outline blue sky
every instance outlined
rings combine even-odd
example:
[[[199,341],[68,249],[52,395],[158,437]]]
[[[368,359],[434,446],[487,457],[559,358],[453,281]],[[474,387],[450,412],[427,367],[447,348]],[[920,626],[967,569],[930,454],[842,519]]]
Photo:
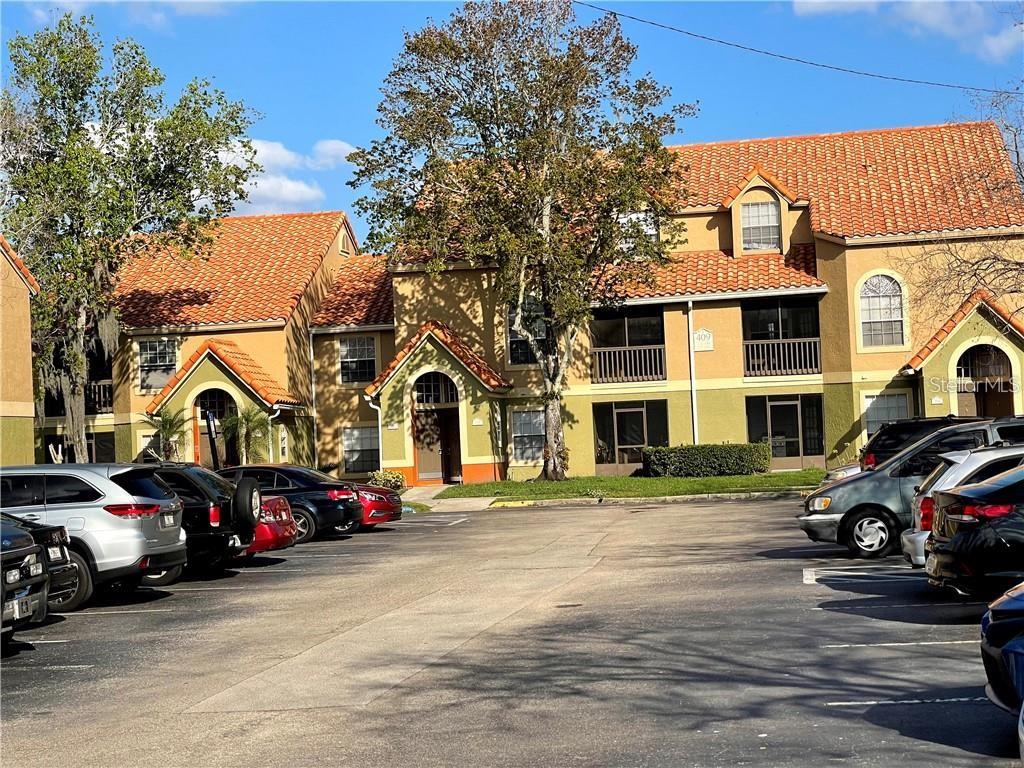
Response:
[[[167,77],[168,93],[176,93],[192,76],[209,76],[233,98],[242,99],[263,115],[252,129],[266,172],[253,186],[251,201],[238,212],[350,209],[356,193],[344,184],[352,169],[343,161],[349,147],[364,144],[380,133],[374,121],[379,86],[401,46],[403,31],[417,29],[428,17],[445,18],[455,6],[447,3],[237,2],[59,2],[15,3],[4,1],[0,23],[4,45],[16,32],[31,33],[64,9],[91,14],[104,41],[130,36],[141,42]],[[916,78],[1001,88],[1022,77],[1024,29],[1014,29],[1007,4],[973,2],[836,2],[831,0],[743,3],[612,2],[595,4],[713,36],[822,62]],[[638,71],[648,70],[672,89],[675,101],[700,103],[700,111],[673,140],[681,142],[812,133],[945,122],[978,116],[969,93],[884,82],[804,67],[706,43],[624,20],[625,33],[639,46]],[[579,8],[580,21],[594,19],[596,12]],[[366,234],[362,222],[356,221],[358,235]]]

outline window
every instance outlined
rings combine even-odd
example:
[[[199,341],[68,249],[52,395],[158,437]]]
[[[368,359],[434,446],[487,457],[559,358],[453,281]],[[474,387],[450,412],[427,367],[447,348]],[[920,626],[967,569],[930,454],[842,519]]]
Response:
[[[996,460],[989,463],[980,468],[958,485],[965,485],[983,482],[997,475],[1010,470],[1020,465],[1021,461],[1020,455]]]
[[[237,409],[234,400],[222,389],[208,389],[200,393],[195,400],[195,405],[199,408],[200,418],[205,420],[207,413],[212,414],[217,421],[221,422],[227,417],[236,413]]]
[[[155,474],[153,469],[134,469],[116,474],[111,477],[112,482],[133,496],[142,497],[150,499],[168,499],[173,498],[169,484]]]
[[[348,474],[365,474],[378,469],[380,464],[379,438],[377,428],[373,425],[362,427],[347,427],[343,429],[342,441],[343,445],[344,471]]]
[[[142,390],[161,390],[167,382],[173,375],[176,369],[176,343],[174,339],[148,339],[138,341],[139,356],[140,386]]]
[[[895,394],[881,394],[867,397],[864,415],[865,428],[868,436],[872,435],[885,423],[910,417],[909,396],[905,392]]]
[[[776,251],[781,250],[780,212],[778,202],[776,201],[742,204],[741,211],[743,249],[752,251],[771,250]]]
[[[432,404],[436,405],[458,403],[458,394],[455,384],[447,375],[437,372],[429,372],[419,377],[415,384],[416,404]]]
[[[749,442],[766,442],[771,445],[773,459],[798,458],[808,456],[824,456],[824,445],[822,395],[817,394],[800,395],[753,396],[744,398]]]
[[[543,410],[531,410],[527,411],[512,411],[513,458],[515,461],[532,462],[540,462],[543,457],[543,452],[545,435],[544,414]]]
[[[291,485],[287,481],[283,481],[275,471],[263,469],[246,469],[241,472],[241,476],[244,478],[255,480],[261,490],[271,490],[277,487],[285,487]]]
[[[513,365],[531,365],[537,362],[536,357],[525,338],[513,329],[514,311],[508,311],[506,327],[507,331],[509,363]],[[523,325],[532,329],[533,336],[539,341],[546,338],[546,326],[543,319],[543,311],[538,301],[527,296],[523,308]]]
[[[7,508],[42,505],[44,496],[44,484],[42,475],[15,475],[5,474],[0,479],[0,508]]]
[[[350,383],[369,382],[374,380],[376,376],[376,362],[375,341],[374,337],[354,337],[341,339],[339,343],[341,367],[341,383]]]
[[[622,229],[627,232],[632,231],[639,232],[643,238],[655,242],[659,240],[659,228],[656,216],[650,212],[635,212],[627,214],[620,214],[616,217]],[[627,235],[621,240],[620,250],[627,250],[632,248],[634,243],[633,239]]]
[[[91,502],[101,498],[102,494],[86,482],[76,477],[64,475],[48,475],[46,479],[46,489],[45,496],[47,505],[64,504],[82,504]]]
[[[664,345],[665,341],[662,310],[645,309],[620,311],[614,310],[595,310],[590,324],[592,343],[595,348],[651,346]]]
[[[595,455],[597,464],[635,465],[642,463],[642,448],[650,446],[668,446],[667,402],[662,400],[595,403],[593,409],[595,428]]]
[[[885,275],[874,275],[865,282],[860,291],[860,314],[863,345],[867,347],[890,346],[901,346],[904,342],[903,294],[901,284],[892,277]]]
[[[819,331],[818,300],[814,299],[787,298],[787,299],[754,300],[741,302],[741,312],[743,336],[744,341],[818,338]]]

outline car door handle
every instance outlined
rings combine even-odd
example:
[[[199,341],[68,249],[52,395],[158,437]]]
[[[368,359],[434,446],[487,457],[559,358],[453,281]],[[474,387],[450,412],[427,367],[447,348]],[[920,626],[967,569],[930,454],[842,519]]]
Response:
[[[22,514],[21,516],[23,519],[31,521],[37,521],[41,518],[38,514],[32,513]]]

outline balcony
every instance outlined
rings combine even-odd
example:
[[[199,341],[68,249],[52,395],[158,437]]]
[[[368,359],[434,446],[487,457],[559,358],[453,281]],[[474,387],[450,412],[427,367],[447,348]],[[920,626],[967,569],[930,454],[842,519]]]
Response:
[[[599,347],[592,350],[591,378],[593,383],[610,383],[656,381],[665,380],[665,345],[656,345],[613,347]]]
[[[744,341],[744,376],[749,377],[817,374],[821,372],[821,355],[820,338],[811,338]]]
[[[113,413],[113,393],[112,380],[87,382],[84,389],[85,399],[85,414],[102,414]]]

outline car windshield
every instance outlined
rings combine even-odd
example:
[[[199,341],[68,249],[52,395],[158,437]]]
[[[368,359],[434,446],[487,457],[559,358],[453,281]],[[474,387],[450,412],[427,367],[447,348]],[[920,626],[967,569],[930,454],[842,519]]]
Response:
[[[327,474],[310,468],[300,467],[289,467],[288,474],[316,483],[327,483],[336,484],[340,482],[338,479]]]
[[[174,493],[163,480],[156,476],[154,467],[143,469],[133,469],[112,475],[109,479],[132,496],[153,499],[170,499],[174,497]]]
[[[211,471],[202,467],[190,467],[187,471],[193,478],[218,495],[233,496],[235,489],[235,485]]]
[[[875,468],[876,472],[884,471],[900,463],[905,459],[915,454],[920,450],[945,437],[953,434],[963,425],[959,425],[955,428],[948,427],[934,432],[931,432],[894,455]]]
[[[866,446],[867,452],[878,451],[886,451],[898,449],[918,437],[942,427],[942,423],[933,422],[929,423],[910,422],[908,423],[894,423],[882,426]]]

